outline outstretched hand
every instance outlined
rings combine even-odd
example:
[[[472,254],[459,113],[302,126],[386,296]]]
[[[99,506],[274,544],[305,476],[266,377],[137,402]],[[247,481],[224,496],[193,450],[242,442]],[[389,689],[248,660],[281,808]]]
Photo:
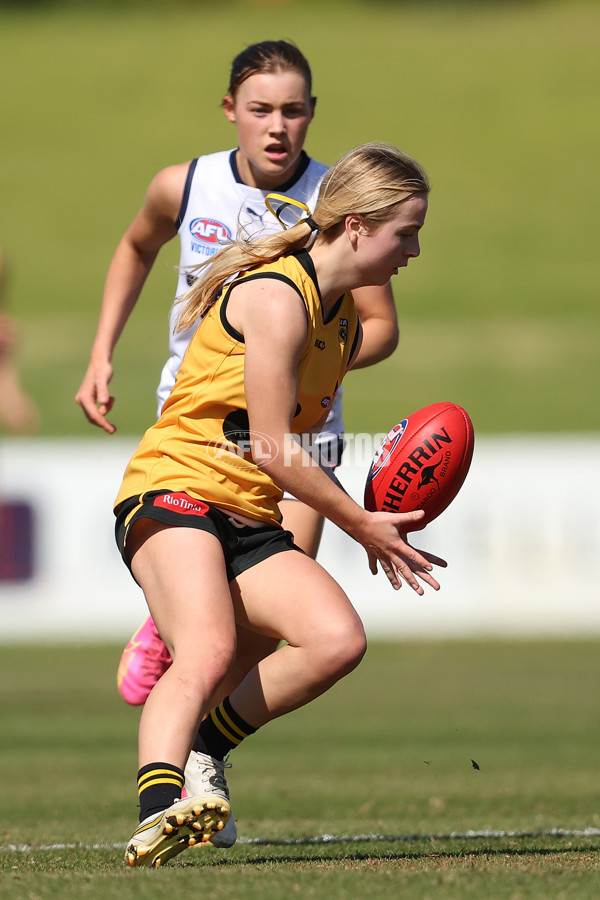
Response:
[[[109,422],[106,417],[110,412],[114,403],[114,397],[109,394],[108,386],[113,374],[113,369],[110,363],[99,365],[90,364],[74,400],[81,406],[89,422],[112,434],[116,431],[116,426]]]
[[[446,561],[426,551],[420,551],[408,544],[407,531],[418,530],[420,521],[425,514],[421,509],[410,513],[398,513],[366,512],[363,527],[353,536],[366,548],[371,572],[376,575],[379,563],[394,589],[399,590],[404,580],[420,596],[425,592],[418,578],[437,590],[441,587],[431,573],[433,566],[447,567]]]

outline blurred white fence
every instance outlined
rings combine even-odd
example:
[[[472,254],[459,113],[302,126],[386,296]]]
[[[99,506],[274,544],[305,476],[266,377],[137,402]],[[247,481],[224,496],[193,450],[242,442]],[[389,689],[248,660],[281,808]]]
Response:
[[[448,559],[449,567],[438,576],[443,588],[437,593],[428,588],[421,598],[405,587],[394,593],[383,574],[371,576],[363,549],[327,523],[319,559],[346,589],[372,637],[555,636],[600,636],[600,481],[594,476],[600,459],[600,437],[592,436],[478,438],[472,469],[460,494],[443,516],[414,538],[414,543]],[[112,503],[135,441],[106,436],[87,440],[4,439],[0,443],[0,485],[2,502],[26,501],[34,508],[34,568],[32,578],[20,582],[0,581],[0,641],[125,639],[147,613],[143,596],[123,564],[114,544]],[[345,462],[338,473],[347,490],[360,502],[367,466]]]

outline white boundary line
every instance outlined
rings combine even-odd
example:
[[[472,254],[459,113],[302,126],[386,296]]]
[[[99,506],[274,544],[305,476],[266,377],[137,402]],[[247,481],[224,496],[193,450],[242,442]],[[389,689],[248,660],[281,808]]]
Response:
[[[265,837],[253,838],[238,837],[237,844],[268,846],[308,846],[333,844],[378,842],[393,843],[413,843],[423,841],[449,841],[492,838],[589,837],[600,837],[600,828],[588,827],[583,829],[566,829],[558,828],[535,831],[474,830],[444,834],[383,835],[379,834],[347,835],[339,835],[323,834],[315,837],[270,839]],[[127,843],[99,844],[88,845],[81,843],[59,843],[35,847],[29,844],[0,846],[0,853],[14,852],[21,853],[29,853],[37,851],[52,851],[70,849],[90,850],[123,849]]]

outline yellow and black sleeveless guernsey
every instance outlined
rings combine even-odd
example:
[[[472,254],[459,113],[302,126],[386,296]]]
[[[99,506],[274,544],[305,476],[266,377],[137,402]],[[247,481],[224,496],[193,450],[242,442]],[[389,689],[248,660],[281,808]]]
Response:
[[[202,320],[184,356],[173,390],[164,405],[160,419],[148,429],[128,465],[115,505],[155,490],[183,492],[230,512],[264,523],[278,524],[282,518],[278,506],[283,493],[267,474],[254,463],[248,439],[248,418],[244,386],[245,348],[243,338],[227,321],[227,305],[232,289],[241,282],[261,278],[278,279],[292,286],[303,301],[307,317],[307,336],[298,367],[298,391],[296,413],[292,423],[293,433],[300,434],[313,429],[321,420],[332,402],[357,344],[359,325],[351,294],[341,296],[325,321],[314,267],[309,252],[301,251],[243,274],[231,284]]]

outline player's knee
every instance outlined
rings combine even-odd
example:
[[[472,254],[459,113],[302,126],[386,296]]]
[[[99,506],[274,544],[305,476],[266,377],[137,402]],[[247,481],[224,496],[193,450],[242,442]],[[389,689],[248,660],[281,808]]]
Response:
[[[211,681],[216,688],[226,677],[235,660],[235,641],[231,641],[216,650],[212,659],[206,660],[204,662],[212,676]]]
[[[350,623],[346,622],[341,622],[334,627],[330,626],[322,636],[324,640],[321,644],[323,655],[323,664],[327,672],[328,677],[338,679],[352,671],[360,662],[365,654],[367,645],[366,636],[361,622],[357,619]]]
[[[350,636],[346,638],[344,674],[346,674],[358,666],[366,653],[367,645],[367,641],[366,636],[361,623],[360,627],[356,627]]]
[[[199,649],[193,646],[182,648],[174,652],[173,663],[174,673],[182,683],[194,690],[211,693],[223,682],[234,662],[235,656],[235,640],[225,639],[218,644],[214,644],[209,648]]]

